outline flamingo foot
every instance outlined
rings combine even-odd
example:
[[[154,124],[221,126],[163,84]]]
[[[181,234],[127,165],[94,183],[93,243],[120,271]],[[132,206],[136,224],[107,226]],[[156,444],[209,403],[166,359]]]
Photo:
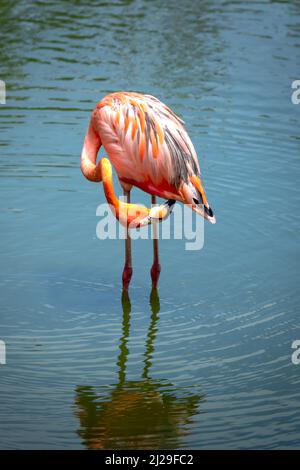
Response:
[[[150,273],[151,273],[152,285],[153,288],[156,289],[158,284],[159,276],[160,278],[161,267],[160,263],[156,261],[154,261],[153,265],[152,265]]]
[[[127,291],[130,283],[133,271],[132,267],[125,263],[122,276],[123,290],[123,291]]]

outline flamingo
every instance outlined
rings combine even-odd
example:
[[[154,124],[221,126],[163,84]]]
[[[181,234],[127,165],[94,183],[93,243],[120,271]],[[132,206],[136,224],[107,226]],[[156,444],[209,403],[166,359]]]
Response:
[[[156,289],[161,270],[158,245],[157,222],[168,217],[176,201],[187,204],[197,213],[213,224],[217,221],[212,209],[208,203],[204,189],[196,152],[184,126],[184,122],[167,106],[154,96],[132,92],[115,92],[107,95],[98,103],[92,112],[81,155],[81,169],[84,176],[92,182],[103,182],[104,193],[116,218],[126,227],[125,248],[125,261],[122,277],[123,291],[127,291],[132,277],[132,265],[130,229],[152,224],[154,228],[153,241],[153,262],[151,270],[152,287]],[[129,202],[132,186],[137,187],[151,195],[151,208]],[[124,193],[124,201],[117,198],[114,191],[112,165],[116,171]],[[109,158],[102,158],[97,164],[97,154],[102,144]],[[156,196],[166,200],[166,202],[156,207]]]

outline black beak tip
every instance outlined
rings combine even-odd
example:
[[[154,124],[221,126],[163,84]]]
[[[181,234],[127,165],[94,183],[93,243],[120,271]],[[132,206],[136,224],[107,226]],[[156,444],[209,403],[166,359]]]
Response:
[[[213,217],[214,215],[213,211],[209,206],[208,209],[205,205],[204,207],[204,210],[206,214],[210,217]]]

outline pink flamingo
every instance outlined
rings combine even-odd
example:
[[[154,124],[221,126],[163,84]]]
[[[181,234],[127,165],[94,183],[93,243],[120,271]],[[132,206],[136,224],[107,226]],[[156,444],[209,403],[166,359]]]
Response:
[[[127,235],[125,241],[125,261],[122,278],[124,292],[128,289],[132,274],[131,241],[128,228],[134,228],[153,223],[155,232],[157,221],[166,218],[171,211],[175,200],[190,205],[193,210],[212,223],[216,222],[213,212],[207,201],[202,182],[199,164],[194,147],[185,129],[183,121],[170,109],[155,97],[132,92],[116,92],[105,96],[96,106],[92,113],[81,155],[81,170],[87,179],[94,182],[103,182],[105,195],[116,217],[127,229]],[[114,192],[111,162],[105,157],[96,164],[97,154],[102,144],[103,145],[116,171],[125,196],[125,202],[118,199]],[[130,203],[130,191],[133,185],[152,195],[152,209],[140,205]],[[161,270],[159,255],[157,234],[153,235],[153,264],[151,270],[152,286],[156,288]],[[156,196],[167,199],[165,203],[155,208]]]

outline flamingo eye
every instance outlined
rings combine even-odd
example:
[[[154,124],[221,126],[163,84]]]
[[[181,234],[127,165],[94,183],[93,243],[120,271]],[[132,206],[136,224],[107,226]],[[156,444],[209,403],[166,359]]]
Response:
[[[195,198],[193,198],[193,200],[196,205],[201,203]]]

